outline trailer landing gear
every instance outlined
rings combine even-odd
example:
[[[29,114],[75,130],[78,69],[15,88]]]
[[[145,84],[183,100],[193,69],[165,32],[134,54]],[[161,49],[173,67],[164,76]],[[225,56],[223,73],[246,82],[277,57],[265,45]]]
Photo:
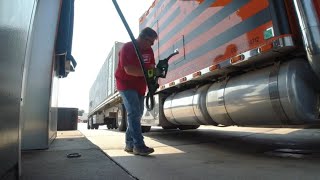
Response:
[[[117,122],[116,118],[105,118],[105,122],[107,126],[108,129],[117,129],[118,127],[117,123],[116,120]]]

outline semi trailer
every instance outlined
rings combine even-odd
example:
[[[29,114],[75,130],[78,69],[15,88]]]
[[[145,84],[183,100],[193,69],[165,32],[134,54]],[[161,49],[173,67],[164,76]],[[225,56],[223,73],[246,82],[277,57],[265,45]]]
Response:
[[[157,31],[159,36],[153,47],[155,58],[158,62],[169,56],[175,49],[179,49],[179,54],[170,59],[166,78],[159,78],[159,87],[154,98],[154,108],[150,111],[145,109],[141,122],[143,132],[149,131],[151,126],[160,126],[165,129],[195,129],[202,125],[225,126],[274,127],[291,127],[320,124],[320,24],[320,2],[315,0],[179,0],[155,0],[139,20],[139,29],[150,27]],[[88,128],[96,127],[96,124],[107,124],[109,128],[117,128],[121,131],[126,130],[126,112],[121,99],[114,85],[114,70],[117,64],[117,53],[113,53],[113,58],[107,58],[109,65],[104,64],[90,91],[90,104]],[[108,84],[106,89],[97,87]],[[113,81],[100,80],[104,78]]]

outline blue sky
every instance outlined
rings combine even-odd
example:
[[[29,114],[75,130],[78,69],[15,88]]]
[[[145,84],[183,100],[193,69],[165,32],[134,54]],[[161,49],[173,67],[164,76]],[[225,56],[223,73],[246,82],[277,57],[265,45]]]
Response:
[[[76,107],[84,110],[88,113],[89,95],[89,90],[109,52],[115,41],[126,42],[131,40],[111,0],[75,0],[75,7],[74,28],[72,53],[78,64],[75,72],[69,74],[67,78],[59,80],[59,107]],[[144,12],[151,6],[153,0],[117,0],[118,3],[135,37],[139,34],[139,19]]]

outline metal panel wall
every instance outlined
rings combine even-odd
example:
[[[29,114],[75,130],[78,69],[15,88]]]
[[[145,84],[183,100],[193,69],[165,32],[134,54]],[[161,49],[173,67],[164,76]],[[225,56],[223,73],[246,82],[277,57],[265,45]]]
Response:
[[[26,55],[27,51],[27,46],[29,43],[29,39],[32,26],[33,16],[37,1],[33,0],[24,1],[18,0],[0,0],[0,83],[1,81],[0,90],[0,167],[0,179],[6,176],[7,177],[14,174],[17,175],[19,166],[20,157],[19,138],[20,140],[19,131],[19,117],[20,109],[22,80],[24,69],[24,65],[28,56]]]
[[[50,106],[55,102],[54,98],[51,102],[51,92],[54,52],[54,48],[58,22],[60,5],[60,1],[52,1],[40,0],[38,3],[35,15],[32,36],[30,60],[28,71],[26,74],[26,86],[25,93],[23,97],[24,101],[24,107],[22,110],[22,138],[21,145],[23,150],[36,149],[45,149],[49,147],[50,141],[55,137],[56,131],[56,125],[57,119],[50,115]],[[53,90],[58,89],[53,86]],[[56,111],[51,110],[52,114]],[[52,96],[53,97],[58,98],[56,96]]]
[[[59,79],[57,75],[56,69],[54,69],[52,73],[51,93],[49,115],[48,133],[49,143],[53,141],[56,138],[57,134],[57,130],[58,112],[58,107],[59,83]]]

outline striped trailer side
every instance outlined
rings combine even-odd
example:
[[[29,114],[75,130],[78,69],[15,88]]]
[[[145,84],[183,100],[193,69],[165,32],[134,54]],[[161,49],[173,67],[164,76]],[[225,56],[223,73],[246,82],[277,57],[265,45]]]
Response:
[[[297,38],[298,30],[298,25],[290,22],[295,22],[294,17],[288,15],[293,8],[292,1],[274,0],[171,0],[155,0],[150,8],[140,17],[140,29],[148,26],[158,31],[159,37],[153,48],[155,53],[156,59],[160,60],[165,58],[176,49],[179,48],[180,54],[170,59],[168,73],[166,78],[159,81],[161,90],[208,74],[215,74],[220,75],[235,67],[247,65],[257,61],[269,61],[264,55],[280,56],[293,50],[297,43],[301,43],[301,39]]]

